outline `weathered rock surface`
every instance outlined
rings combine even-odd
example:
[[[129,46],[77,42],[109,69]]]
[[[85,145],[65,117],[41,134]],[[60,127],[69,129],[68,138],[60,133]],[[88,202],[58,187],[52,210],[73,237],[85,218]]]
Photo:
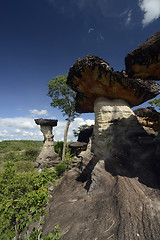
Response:
[[[157,32],[156,34],[152,36],[143,44],[139,46],[134,50],[126,56],[125,61],[126,67],[126,71],[128,75],[130,78],[134,78],[149,79],[160,80],[160,32]]]
[[[48,119],[38,118],[40,119],[35,119],[35,123],[38,125],[47,126],[53,126],[51,127],[57,126],[57,124],[58,120],[56,119]]]
[[[49,166],[53,166],[60,162],[59,157],[59,155],[55,152],[54,148],[54,144],[52,130],[53,126],[57,126],[57,121],[59,120],[46,119],[42,119],[42,118],[40,119],[35,119],[36,124],[40,125],[40,129],[44,136],[44,144],[40,153],[36,160],[36,164],[37,163],[39,167]]]
[[[62,239],[67,240],[73,239],[76,240],[95,240],[97,239],[102,240],[106,239],[119,240],[133,240],[138,239],[159,240],[160,224],[159,226],[160,216],[160,191],[156,188],[148,186],[140,181],[138,174],[136,176],[114,175],[110,172],[105,170],[104,161],[100,160],[94,167],[94,169],[90,175],[86,179],[81,176],[77,169],[73,169],[66,174],[61,184],[54,189],[53,193],[53,197],[48,206],[48,211],[43,228],[44,233],[48,233],[53,230],[53,226],[59,223],[63,234]],[[144,168],[140,170],[143,171]]]
[[[134,110],[134,112],[136,115],[139,121],[143,127],[151,129],[149,128],[151,128],[156,132],[160,130],[160,113],[156,111],[153,107],[151,107],[143,108],[145,107]]]
[[[77,92],[76,101],[76,108],[77,112],[81,113],[88,112],[94,112],[94,101],[99,97],[105,97],[111,99],[120,99],[120,98],[124,99],[128,102],[130,106],[138,105],[154,97],[160,93],[160,85],[152,80],[145,81],[140,79],[131,79],[127,77],[124,72],[114,72],[112,68],[110,68],[109,64],[102,59],[93,55],[89,55],[82,59],[78,59],[76,63],[71,67],[68,75],[67,84],[71,86],[71,88]]]

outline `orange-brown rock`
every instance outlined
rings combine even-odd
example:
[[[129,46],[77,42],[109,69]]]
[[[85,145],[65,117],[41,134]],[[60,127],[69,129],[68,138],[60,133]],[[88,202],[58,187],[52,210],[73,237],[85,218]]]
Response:
[[[125,61],[126,67],[126,71],[128,75],[130,78],[134,78],[149,79],[160,80],[160,32],[157,32],[157,33],[149,38],[144,44],[140,45],[134,50],[126,56]]]
[[[87,112],[94,112],[94,101],[99,97],[105,97],[109,99],[123,99],[127,101],[130,106],[138,105],[154,97],[160,93],[160,85],[152,80],[146,81],[139,79],[131,79],[126,76],[124,72],[116,72],[111,68],[110,68],[109,64],[102,59],[93,55],[89,55],[82,59],[78,59],[77,61],[70,69],[67,81],[67,84],[71,86],[71,88],[77,92],[76,101],[76,109],[78,113]]]
[[[143,108],[145,107],[134,110],[135,115],[136,114],[139,121],[142,125],[143,126],[149,128],[151,128],[156,132],[160,130],[160,113],[156,111],[153,107],[151,107]]]

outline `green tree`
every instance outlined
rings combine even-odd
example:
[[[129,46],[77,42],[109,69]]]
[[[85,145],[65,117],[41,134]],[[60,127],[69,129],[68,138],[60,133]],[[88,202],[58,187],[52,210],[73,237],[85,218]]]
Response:
[[[160,99],[156,98],[156,99],[151,100],[150,99],[149,104],[155,108],[159,108],[157,109],[160,110]]]
[[[77,115],[78,116],[80,115],[76,113],[75,108],[75,97],[76,93],[68,86],[66,82],[67,80],[67,74],[63,74],[65,75],[58,76],[53,78],[52,79],[47,85],[49,88],[47,95],[48,96],[52,98],[51,106],[52,106],[61,110],[63,116],[67,116],[67,121],[66,126],[64,132],[64,140],[62,156],[62,160],[64,160],[65,156],[65,151],[67,140],[68,132],[70,124],[74,119]]]

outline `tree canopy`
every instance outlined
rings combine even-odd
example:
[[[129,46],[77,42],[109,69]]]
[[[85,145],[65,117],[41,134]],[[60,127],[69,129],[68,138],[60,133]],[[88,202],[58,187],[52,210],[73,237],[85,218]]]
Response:
[[[76,94],[67,84],[67,74],[63,74],[65,75],[58,76],[53,78],[52,79],[47,85],[49,88],[48,94],[47,95],[52,98],[51,106],[52,106],[61,110],[63,116],[67,116],[67,121],[66,126],[64,132],[64,142],[63,147],[62,160],[64,160],[65,154],[65,150],[67,141],[68,131],[70,124],[74,119],[76,116],[80,116],[79,115],[75,110],[75,98]]]
[[[70,121],[73,121],[76,116],[79,116],[79,114],[75,112],[75,99],[76,93],[68,86],[66,82],[67,80],[67,74],[65,74],[52,78],[52,79],[47,85],[49,88],[47,95],[52,98],[51,106],[56,107],[61,110],[63,116],[70,116]]]

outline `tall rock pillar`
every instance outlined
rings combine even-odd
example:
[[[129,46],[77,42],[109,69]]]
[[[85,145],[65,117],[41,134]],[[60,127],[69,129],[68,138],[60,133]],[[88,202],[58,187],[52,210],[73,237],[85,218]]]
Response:
[[[55,126],[57,126],[57,122],[58,120],[45,119],[39,118],[41,119],[35,119],[36,124],[39,125],[40,125],[41,132],[43,133],[44,137],[44,144],[40,154],[37,158],[36,162],[42,167],[47,166],[53,166],[59,163],[59,155],[55,152],[54,148],[54,144],[53,137],[54,137],[52,133],[52,128]]]

